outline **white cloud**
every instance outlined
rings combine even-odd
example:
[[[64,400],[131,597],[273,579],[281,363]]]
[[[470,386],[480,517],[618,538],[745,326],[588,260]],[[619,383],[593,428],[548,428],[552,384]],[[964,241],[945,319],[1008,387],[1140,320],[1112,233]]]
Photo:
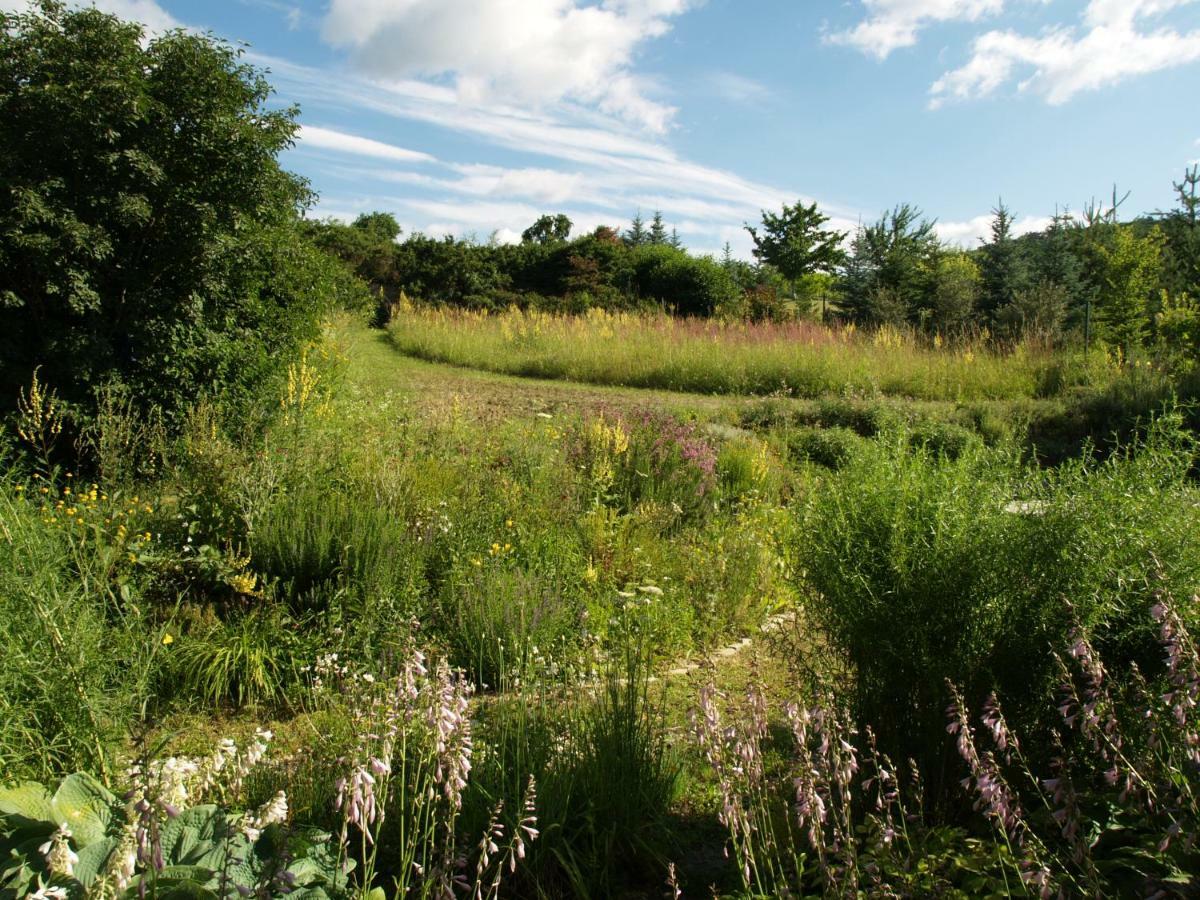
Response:
[[[68,4],[75,7],[93,6],[101,11],[113,14],[122,19],[143,23],[149,33],[160,33],[175,28],[181,27],[181,23],[168,13],[154,0],[86,0],[86,2],[75,2]],[[0,4],[0,9],[12,12],[27,12],[33,7],[31,0],[3,0]]]
[[[973,22],[1002,11],[1005,0],[862,0],[867,12],[867,18],[851,29],[825,35],[825,42],[853,47],[880,60],[886,59],[894,50],[915,45],[920,31],[931,24],[955,21]]]
[[[953,222],[937,222],[934,227],[938,238],[944,243],[967,248],[975,247],[990,238],[993,214],[984,214],[965,221]],[[1016,237],[1027,233],[1043,231],[1053,223],[1052,217],[1025,216],[1012,223],[1012,235]]]
[[[458,97],[471,106],[498,100],[533,106],[567,100],[584,103],[659,133],[667,127],[674,109],[648,97],[648,81],[633,74],[632,65],[637,47],[668,32],[671,18],[685,11],[690,0],[607,0],[597,5],[571,0],[332,0],[321,34],[332,46],[350,49],[354,62],[374,77],[392,79],[414,76],[453,79]]]
[[[423,190],[532,201],[558,207],[566,203],[607,208],[603,221],[626,220],[639,207],[646,213],[660,207],[670,222],[693,216],[724,225],[757,219],[759,210],[795,201],[798,193],[685,160],[663,142],[632,134],[614,119],[567,104],[550,111],[532,112],[498,104],[475,106],[461,102],[453,90],[417,81],[380,83],[352,75],[332,76],[327,72],[252,54],[251,61],[270,67],[272,80],[284,96],[299,100],[306,108],[313,104],[364,109],[400,121],[419,121],[477,140],[491,147],[552,161],[553,167],[536,164],[512,169],[469,163],[447,165],[451,175],[437,177],[401,169],[359,171],[346,177],[408,184]],[[821,203],[828,211],[852,222],[855,212]]]
[[[1181,32],[1165,26],[1145,31],[1142,20],[1191,3],[1197,0],[1091,0],[1082,15],[1082,29],[1059,27],[1034,38],[1010,30],[986,32],[975,40],[969,62],[945,74],[931,86],[931,108],[937,108],[949,100],[967,100],[989,95],[1021,74],[1017,89],[1040,94],[1052,105],[1063,104],[1078,93],[1113,85],[1128,78],[1200,60],[1200,30]]]
[[[371,139],[313,125],[302,125],[297,136],[298,140],[305,145],[348,154],[378,158],[402,162],[427,162],[435,160],[431,155]]]
[[[725,71],[712,72],[708,77],[708,81],[717,96],[735,103],[760,103],[768,99],[771,95],[771,90],[764,84],[751,78],[736,73]]]

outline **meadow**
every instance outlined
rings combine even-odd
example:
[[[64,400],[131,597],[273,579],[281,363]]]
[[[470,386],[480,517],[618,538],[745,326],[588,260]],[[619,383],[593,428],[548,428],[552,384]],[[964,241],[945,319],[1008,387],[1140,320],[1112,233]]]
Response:
[[[574,236],[568,217],[544,215],[513,245],[406,235],[388,212],[314,223],[312,186],[279,164],[299,136],[299,109],[274,103],[269,79],[237,46],[185,28],[154,34],[97,10],[47,1],[0,17],[1,180],[21,202],[0,206],[0,482],[0,900],[293,897],[308,900],[719,897],[1194,897],[1200,894],[1200,441],[1199,168],[1175,185],[1179,208],[1128,222],[1095,207],[1017,239],[1000,204],[989,243],[968,252],[943,245],[915,207],[902,203],[845,242],[813,202],[764,213],[753,262],[692,255],[656,220]],[[846,321],[817,323],[817,297]]]
[[[11,786],[0,792],[10,857],[0,885],[14,896],[61,887],[73,896],[301,891],[306,895],[614,896],[943,895],[1113,893],[1189,883],[1195,860],[1196,586],[1200,578],[1200,498],[1191,476],[1198,447],[1170,405],[1124,444],[1047,467],[1029,452],[1017,406],[865,398],[705,395],[528,379],[431,364],[397,352],[404,318],[384,334],[343,315],[289,365],[266,423],[239,434],[201,404],[177,440],[156,432],[119,405],[106,407],[89,432],[99,465],[85,477],[37,457],[55,442],[56,398],[46,387],[29,397],[0,490],[0,629],[9,654],[0,675],[0,763]],[[588,328],[639,327],[594,317]],[[747,345],[735,330],[726,352]]]
[[[808,320],[773,323],[675,317],[665,313],[608,312],[597,307],[580,316],[511,308],[498,313],[411,305],[397,309],[388,328],[392,341],[402,352],[422,359],[519,376],[698,393],[815,398],[831,395],[870,397],[879,395],[931,401],[1011,400],[1056,397],[1080,385],[1096,385],[1119,372],[1110,353],[1055,350],[1032,341],[1001,351],[983,334],[973,339],[945,340],[903,328],[830,327]]]

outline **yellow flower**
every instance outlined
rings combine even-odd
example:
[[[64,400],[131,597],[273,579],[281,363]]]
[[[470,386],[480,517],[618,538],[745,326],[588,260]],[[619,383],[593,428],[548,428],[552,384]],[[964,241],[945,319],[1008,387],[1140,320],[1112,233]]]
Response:
[[[174,637],[168,632],[163,635],[162,641],[163,645],[171,645],[174,641]]]

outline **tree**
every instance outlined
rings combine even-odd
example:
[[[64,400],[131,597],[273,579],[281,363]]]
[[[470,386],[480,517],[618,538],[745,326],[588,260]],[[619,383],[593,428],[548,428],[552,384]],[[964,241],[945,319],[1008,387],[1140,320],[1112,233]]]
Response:
[[[565,243],[569,237],[572,226],[571,220],[565,214],[543,215],[532,225],[522,233],[522,243],[534,243],[543,245]]]
[[[1172,296],[1187,294],[1200,297],[1200,163],[1186,170],[1182,181],[1172,183],[1177,196],[1177,207],[1168,213],[1160,215],[1162,228],[1166,238],[1163,279],[1166,287]]]
[[[970,323],[977,303],[981,278],[978,266],[966,252],[952,251],[939,255],[934,269],[932,298],[929,307],[929,325],[939,333],[952,334],[964,331]]]
[[[776,268],[785,278],[794,283],[807,275],[820,273],[831,274],[844,263],[846,256],[841,246],[846,237],[846,233],[822,228],[830,218],[820,212],[815,202],[806,206],[800,201],[793,206],[784,205],[780,214],[762,211],[761,233],[756,227],[745,226],[755,245],[752,252],[755,258]]]
[[[1126,360],[1135,345],[1144,337],[1150,324],[1147,305],[1159,282],[1163,237],[1161,230],[1156,226],[1144,237],[1137,237],[1132,228],[1127,226],[1116,226],[1109,242],[1099,249],[1103,265],[1098,310],[1103,337],[1111,344],[1120,348]]]
[[[624,239],[627,245],[631,247],[638,247],[647,243],[649,238],[644,223],[644,221],[639,210],[635,216],[631,221],[631,225],[624,235]]]
[[[27,14],[0,14],[0,225],[0,395],[6,402],[40,365],[43,378],[76,405],[87,406],[99,384],[117,379],[171,416],[207,393],[249,399],[260,384],[285,365],[300,342],[317,336],[318,316],[345,270],[301,236],[298,213],[313,200],[305,182],[281,169],[277,155],[294,141],[297,110],[270,105],[271,88],[262,72],[242,62],[240,50],[205,35],[176,31],[147,40],[141,28],[90,8],[70,10],[62,3],[45,0]]]
[[[648,236],[648,243],[655,245],[664,245],[668,243],[668,238],[666,228],[661,211],[656,210],[654,214]]]
[[[361,213],[350,226],[364,232],[376,241],[383,242],[395,242],[403,231],[392,214],[384,212]]]
[[[992,211],[991,240],[982,248],[980,265],[981,275],[981,286],[980,309],[989,322],[994,322],[999,311],[1013,302],[1017,293],[1027,289],[1029,285],[1028,271],[1019,246],[1012,236],[1013,215],[1001,200]]]
[[[941,250],[932,221],[924,219],[920,209],[909,204],[901,204],[869,226],[860,226],[853,241],[851,255],[845,268],[842,307],[855,321],[872,322],[916,319],[918,310],[928,308],[936,262]]]
[[[683,250],[683,245],[681,240],[678,235],[676,228],[672,227],[670,236],[667,243],[674,249]]]

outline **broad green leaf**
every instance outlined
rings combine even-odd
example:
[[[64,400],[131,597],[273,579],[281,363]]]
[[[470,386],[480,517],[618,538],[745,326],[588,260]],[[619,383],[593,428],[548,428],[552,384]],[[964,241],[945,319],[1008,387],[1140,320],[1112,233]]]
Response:
[[[71,831],[74,845],[81,848],[104,838],[111,822],[116,798],[93,778],[82,774],[73,774],[64,779],[56,792],[52,801],[54,821],[67,824]]]
[[[118,839],[110,837],[103,840],[92,843],[78,851],[78,861],[74,868],[74,877],[89,889],[96,878],[105,867],[109,858],[118,845]]]
[[[49,793],[43,785],[33,782],[26,782],[11,788],[0,788],[0,813],[36,822],[54,822],[54,816]]]

